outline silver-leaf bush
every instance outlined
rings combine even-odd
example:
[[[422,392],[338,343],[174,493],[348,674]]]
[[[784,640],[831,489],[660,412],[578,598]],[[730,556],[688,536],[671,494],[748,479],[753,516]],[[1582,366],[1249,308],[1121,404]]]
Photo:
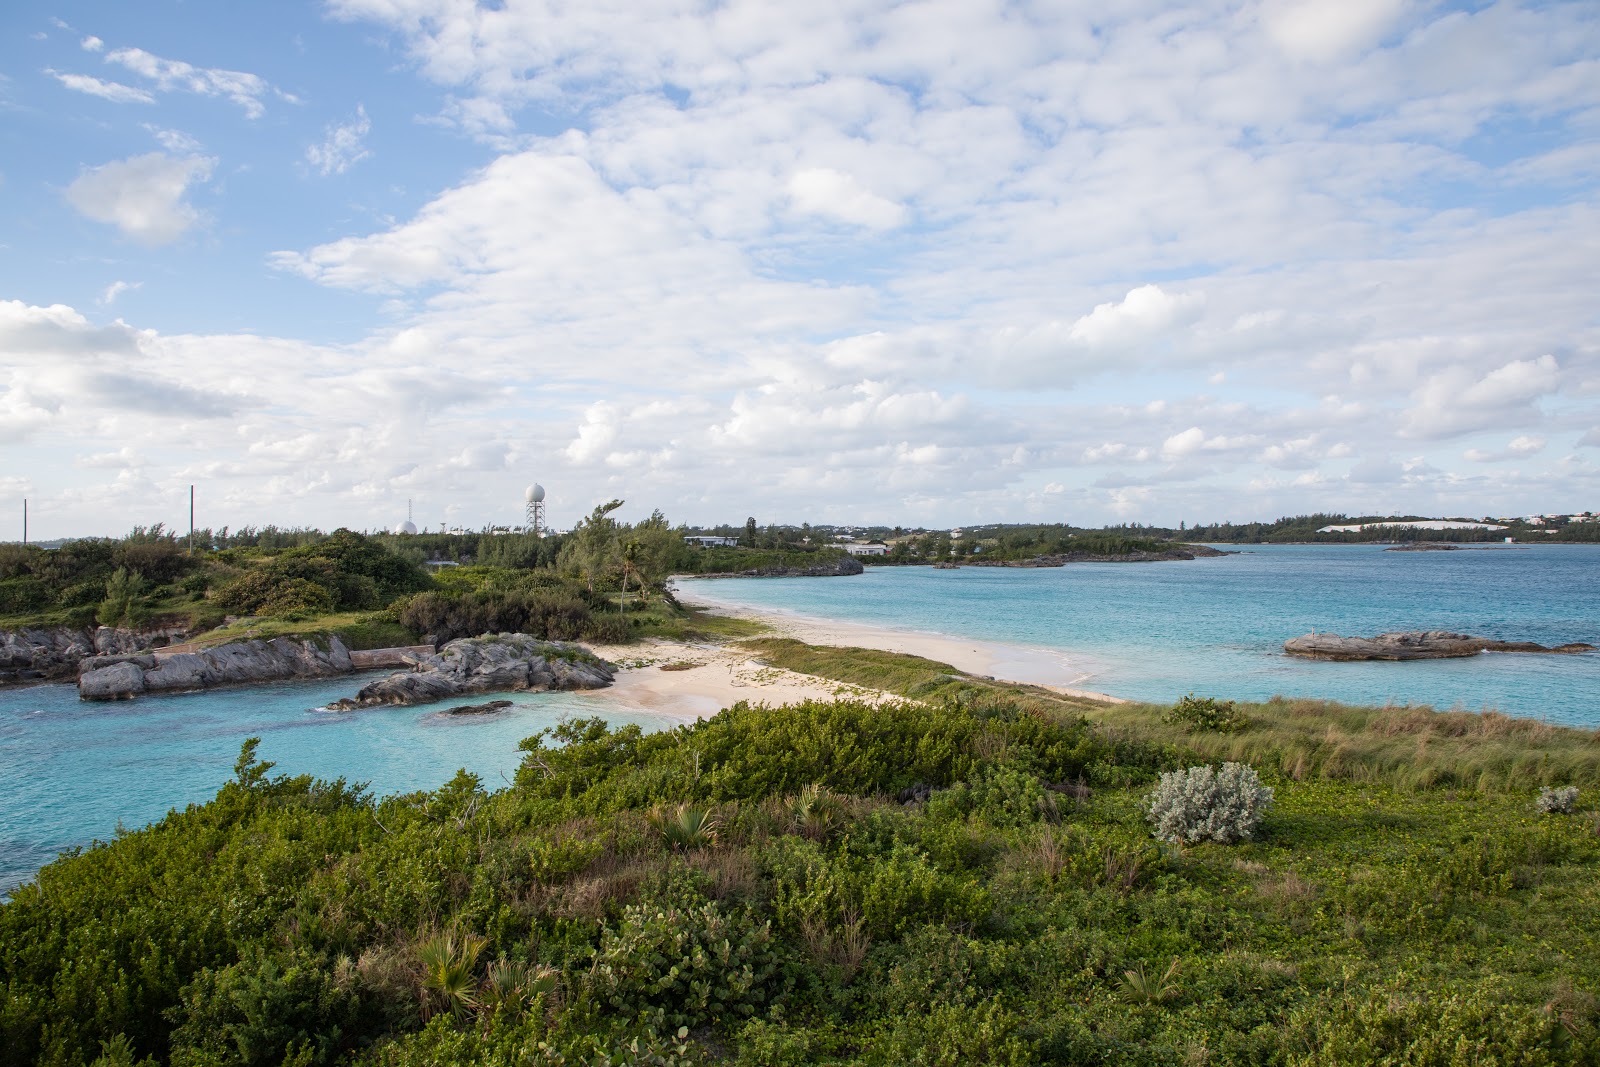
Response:
[[[1558,788],[1542,787],[1535,803],[1536,808],[1541,814],[1573,814],[1579,793],[1578,786],[1567,786]]]
[[[1146,797],[1149,818],[1156,839],[1173,844],[1213,841],[1226,844],[1250,838],[1273,800],[1273,789],[1262,784],[1256,772],[1248,765],[1228,762],[1219,771],[1207,765],[1162,774],[1156,789]]]

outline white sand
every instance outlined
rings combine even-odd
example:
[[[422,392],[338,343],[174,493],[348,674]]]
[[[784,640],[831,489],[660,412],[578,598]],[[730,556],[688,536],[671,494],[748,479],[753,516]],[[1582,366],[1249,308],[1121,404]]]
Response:
[[[779,706],[811,699],[830,700],[845,696],[869,700],[898,699],[892,695],[763,665],[740,650],[714,645],[685,643],[654,639],[636,644],[615,646],[593,645],[594,652],[619,667],[613,687],[577,694],[608,706],[672,716],[687,722],[711,717],[724,708],[741,701]],[[689,670],[663,670],[663,665],[694,664]]]
[[[806,700],[852,696],[872,700],[896,698],[888,694],[765,666],[734,647],[653,640],[639,644],[595,647],[595,653],[620,666],[614,686],[585,695],[607,705],[672,716],[687,721],[710,716],[740,700],[776,706]],[[792,638],[810,644],[867,648],[910,654],[950,665],[962,673],[1038,685],[1066,695],[1112,703],[1128,701],[1080,687],[1093,674],[1063,652],[828,620],[769,610],[759,611],[717,600],[711,582],[694,582],[677,588],[678,599],[724,614],[754,619],[772,628],[772,635]],[[689,670],[661,670],[663,664],[696,663]]]

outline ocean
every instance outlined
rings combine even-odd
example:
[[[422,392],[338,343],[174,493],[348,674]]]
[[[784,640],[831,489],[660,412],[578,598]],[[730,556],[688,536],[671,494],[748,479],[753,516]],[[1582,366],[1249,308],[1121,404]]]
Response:
[[[1062,668],[1055,682],[1137,700],[1170,702],[1187,693],[1254,701],[1278,695],[1323,697],[1351,703],[1432,705],[1437,708],[1491,709],[1571,725],[1600,728],[1600,653],[1577,655],[1485,654],[1466,659],[1407,662],[1327,663],[1290,657],[1281,652],[1284,640],[1314,631],[1359,636],[1402,630],[1445,630],[1552,645],[1581,641],[1600,645],[1600,545],[1491,546],[1434,552],[1390,552],[1378,545],[1218,546],[1238,555],[1159,563],[1085,563],[1050,569],[871,567],[859,577],[790,580],[730,578],[679,581],[683,596],[760,610],[1023,645],[1055,653]]]

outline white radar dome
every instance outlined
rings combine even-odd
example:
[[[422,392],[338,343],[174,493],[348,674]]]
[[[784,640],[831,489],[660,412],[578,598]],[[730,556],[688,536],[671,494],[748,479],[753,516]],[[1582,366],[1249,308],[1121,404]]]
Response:
[[[526,501],[531,503],[544,501],[545,495],[545,489],[540,485],[536,483],[527,488],[525,495]]]
[[[400,523],[394,529],[394,534],[417,534],[417,528],[413,522],[408,520]]]

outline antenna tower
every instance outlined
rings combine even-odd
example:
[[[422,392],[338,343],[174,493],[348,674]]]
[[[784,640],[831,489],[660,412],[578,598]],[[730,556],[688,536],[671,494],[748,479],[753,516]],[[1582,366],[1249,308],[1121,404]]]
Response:
[[[541,485],[535,483],[528,487],[525,493],[525,531],[542,536],[547,530],[544,505],[545,491]]]

